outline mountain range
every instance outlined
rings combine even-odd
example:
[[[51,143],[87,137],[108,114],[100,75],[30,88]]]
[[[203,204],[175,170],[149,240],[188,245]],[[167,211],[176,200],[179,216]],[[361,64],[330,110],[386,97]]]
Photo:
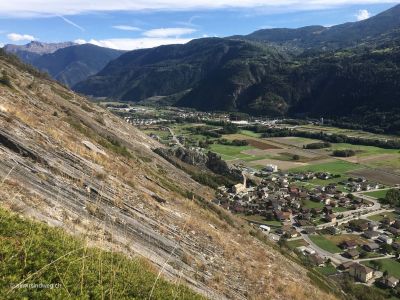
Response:
[[[327,117],[383,127],[383,131],[400,132],[399,110],[400,82],[400,4],[367,20],[342,24],[330,27],[311,26],[295,29],[281,28],[259,30],[248,35],[223,38],[204,38],[195,40],[183,45],[170,45],[132,51],[124,53],[91,45],[75,45],[63,48],[51,53],[42,54],[31,63],[40,69],[48,71],[54,78],[71,86],[78,92],[95,97],[106,97],[123,101],[190,107],[207,111],[239,111],[255,115]]]
[[[72,86],[79,82],[100,71],[107,63],[121,55],[125,51],[116,50],[97,46],[89,44],[78,45],[72,42],[58,43],[44,43],[33,41],[26,45],[19,46],[15,45],[6,45],[4,48],[5,51],[16,55],[25,62],[34,66],[40,70],[46,72],[55,79],[68,86]]]
[[[128,52],[111,62],[97,74],[74,86],[77,91],[97,97],[108,97],[124,101],[142,102],[155,96],[164,104],[191,107],[202,110],[242,111],[252,114],[318,116],[359,118],[361,122],[382,122],[381,118],[396,119],[399,105],[400,77],[399,61],[400,49],[400,4],[388,10],[364,21],[348,23],[330,27],[312,26],[296,29],[264,29],[245,36],[234,36],[226,38],[207,38],[194,40],[184,45],[171,45]],[[384,117],[369,116],[370,112],[383,113]],[[400,123],[398,126],[393,130],[400,130]],[[368,114],[369,120],[363,119]]]

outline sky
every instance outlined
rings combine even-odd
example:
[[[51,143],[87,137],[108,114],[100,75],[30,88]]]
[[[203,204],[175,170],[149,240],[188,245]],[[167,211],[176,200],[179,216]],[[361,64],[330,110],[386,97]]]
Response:
[[[310,25],[332,26],[340,23],[364,20],[400,3],[394,0],[184,0],[41,0],[0,0],[0,46],[7,44],[25,44],[33,40],[44,42],[74,41],[78,43],[91,43],[101,46],[126,50],[153,47],[164,44],[186,43],[192,39],[206,37],[222,37],[239,34],[248,34],[259,29],[284,27],[295,28]]]

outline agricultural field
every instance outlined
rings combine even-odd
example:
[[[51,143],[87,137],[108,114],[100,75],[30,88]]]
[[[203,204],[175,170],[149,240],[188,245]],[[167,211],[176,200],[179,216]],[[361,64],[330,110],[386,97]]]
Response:
[[[359,235],[351,234],[341,234],[339,235],[324,235],[324,238],[328,240],[334,244],[338,246],[345,241],[351,240],[355,241],[358,245],[362,245],[368,243],[369,241]]]
[[[308,124],[310,125],[304,125],[295,127],[297,128],[295,129],[300,131],[317,132],[321,132],[335,134],[341,134],[353,137],[356,137],[370,139],[378,139],[397,138],[399,137],[389,135],[379,134],[372,133],[360,130],[356,130],[339,128],[335,127],[327,126],[323,126]]]
[[[328,162],[320,163],[321,164],[308,165],[303,167],[291,169],[290,171],[295,172],[311,171],[312,172],[329,172],[334,174],[338,174],[340,175],[348,172],[354,170],[358,169],[361,167],[359,165],[340,160],[333,160]]]
[[[303,146],[312,143],[320,142],[319,140],[299,137],[293,137],[261,138],[261,134],[248,130],[243,129],[234,134],[221,135],[223,139],[231,140],[247,140],[248,146],[239,146],[216,144],[211,144],[207,150],[213,151],[229,162],[240,163],[259,170],[270,164],[277,165],[282,171],[299,172],[305,171],[322,172],[329,172],[340,177],[323,180],[318,179],[307,182],[308,187],[312,187],[332,183],[336,184],[350,177],[364,177],[368,180],[390,186],[400,183],[400,154],[399,149],[386,149],[370,146],[355,145],[343,143],[332,143],[331,148],[319,149],[303,149]],[[214,141],[218,139],[203,135],[191,132],[191,128],[199,126],[205,127],[212,131],[222,127],[206,125],[201,123],[181,123],[170,125],[176,136],[184,137],[188,145],[195,145],[201,141]],[[371,138],[391,137],[382,135],[336,128],[309,125],[298,127],[304,130],[314,130],[346,134]],[[331,155],[334,150],[344,150],[351,149],[356,152],[356,156],[345,158],[336,158]],[[168,131],[147,130],[143,132],[157,134],[163,142],[168,142],[170,137]],[[345,191],[344,186],[338,185],[339,190]]]
[[[326,238],[328,236],[318,235],[311,235],[310,238],[317,246],[326,251],[333,253],[338,253],[342,252],[342,251],[335,243],[330,240]]]
[[[254,147],[249,145],[247,146],[237,146],[225,145],[217,144],[214,144],[210,145],[209,150],[218,154],[222,157],[221,158],[227,161],[238,160],[250,161],[252,160],[261,159],[261,156],[247,154],[242,152],[246,150],[256,149]]]

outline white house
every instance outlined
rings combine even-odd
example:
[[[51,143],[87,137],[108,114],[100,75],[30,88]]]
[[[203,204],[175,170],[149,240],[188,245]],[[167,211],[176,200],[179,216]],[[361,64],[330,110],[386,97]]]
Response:
[[[265,225],[260,225],[259,228],[264,232],[268,232],[269,233],[271,229],[269,226]]]
[[[264,169],[265,171],[270,172],[277,172],[278,170],[278,166],[273,164],[268,164]]]
[[[386,235],[381,235],[378,237],[378,241],[379,240],[385,243],[390,245],[391,244],[393,243],[393,239],[390,237]]]

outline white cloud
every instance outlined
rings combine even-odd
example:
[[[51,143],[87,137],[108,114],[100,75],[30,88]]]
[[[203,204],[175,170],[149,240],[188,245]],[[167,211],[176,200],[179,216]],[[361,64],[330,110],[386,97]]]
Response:
[[[26,34],[10,33],[11,34],[7,34],[7,38],[12,41],[16,42],[23,41],[33,41],[37,39],[34,36]]]
[[[75,42],[73,43],[79,44],[83,44],[88,43],[83,39],[77,39],[73,41]]]
[[[161,45],[178,44],[183,44],[188,42],[192,39],[178,38],[131,38],[133,39],[128,38],[124,39],[124,38],[113,38],[109,39],[105,39],[99,40],[93,39],[86,41],[81,39],[74,42],[80,41],[78,42],[82,43],[88,43],[103,47],[111,48],[115,49],[124,50],[133,50],[145,48],[151,48],[156,47]]]
[[[112,26],[112,28],[120,30],[129,31],[141,31],[141,29],[140,28],[127,25],[114,25],[116,26]]]
[[[371,17],[371,15],[369,11],[365,9],[362,9],[361,11],[360,9],[356,15],[357,21],[360,21],[365,20]]]
[[[59,0],[55,1],[43,0],[18,0],[8,1],[4,0],[0,2],[0,15],[9,15],[22,17],[35,16],[62,15],[72,15],[90,12],[125,11],[154,10],[166,10],[170,11],[225,8],[254,8],[281,9],[297,10],[312,9],[320,9],[338,6],[350,5],[394,3],[398,3],[400,1],[392,0],[193,0],[189,1],[185,0],[100,0],[95,1],[91,0]]]
[[[144,36],[154,38],[161,38],[174,37],[178,37],[196,32],[198,30],[191,28],[159,28],[155,29],[152,29],[147,31],[143,33]]]

